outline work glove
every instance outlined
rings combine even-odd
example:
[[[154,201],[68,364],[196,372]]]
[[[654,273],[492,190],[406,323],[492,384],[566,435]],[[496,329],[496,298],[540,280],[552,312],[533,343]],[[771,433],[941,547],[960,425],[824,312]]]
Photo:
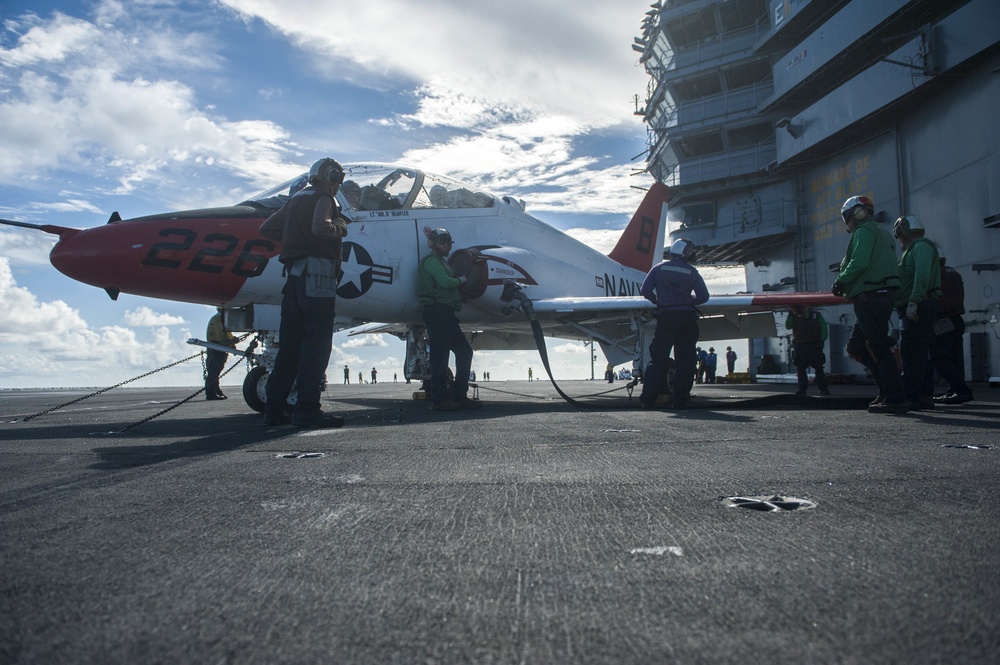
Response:
[[[466,277],[464,276],[459,276],[458,278],[460,285],[465,285],[468,281]]]
[[[918,305],[916,302],[909,302],[906,308],[906,318],[913,322],[917,322],[919,319],[917,311]]]
[[[835,281],[831,288],[832,294],[839,297],[845,297],[846,293],[846,287],[843,283],[839,281]]]

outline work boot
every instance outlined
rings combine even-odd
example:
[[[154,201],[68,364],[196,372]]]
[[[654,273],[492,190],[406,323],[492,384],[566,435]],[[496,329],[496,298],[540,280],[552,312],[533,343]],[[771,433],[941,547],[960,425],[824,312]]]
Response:
[[[677,396],[675,395],[671,401],[670,407],[673,409],[684,409],[689,405],[690,401],[690,395]]]
[[[296,411],[291,420],[292,425],[296,427],[309,428],[338,428],[344,426],[344,418],[318,410],[303,412]]]
[[[882,394],[878,394],[876,398],[871,402],[870,402],[868,406],[871,407],[877,406],[883,404],[886,400],[886,396]]]
[[[284,412],[272,413],[265,412],[264,419],[264,426],[275,426],[288,424],[291,422],[291,418],[286,414]]]
[[[952,392],[939,399],[935,398],[935,400],[942,404],[950,405],[966,403],[973,400],[975,398],[971,393],[962,395]]]
[[[473,410],[480,409],[483,407],[483,403],[477,399],[472,399],[466,396],[462,396],[454,399],[453,401],[458,404],[464,409]]]
[[[892,414],[904,414],[910,411],[910,403],[905,401],[901,402],[891,402],[885,401],[877,404],[873,404],[868,407],[868,411],[871,413]]]

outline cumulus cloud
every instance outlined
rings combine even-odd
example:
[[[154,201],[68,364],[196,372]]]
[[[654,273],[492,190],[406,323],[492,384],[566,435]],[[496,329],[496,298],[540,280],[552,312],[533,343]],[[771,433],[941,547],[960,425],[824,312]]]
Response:
[[[153,329],[149,340],[140,339],[133,330],[119,326],[91,328],[76,309],[59,300],[48,302],[40,301],[27,289],[16,284],[7,257],[0,257],[0,310],[6,312],[0,321],[0,383],[24,387],[90,385],[112,382],[98,377],[113,376],[116,382],[175,361],[190,354],[190,348],[181,342],[183,333],[175,340],[167,327]],[[201,370],[191,365],[188,374]],[[190,377],[179,383],[191,383]]]
[[[571,12],[558,3],[545,3],[532,0],[509,0],[500,13],[492,2],[458,0],[431,0],[419,4],[403,0],[384,0],[378,3],[350,3],[333,12],[315,12],[312,0],[222,0],[225,4],[249,18],[259,18],[317,57],[316,66],[331,77],[347,66],[361,80],[394,78],[432,85],[434,89],[462,91],[462,100],[498,108],[526,108],[538,113],[576,116],[592,127],[618,124],[633,95],[645,89],[646,77],[628,43],[639,30],[641,15],[604,0],[575,1]],[[396,48],[392,45],[414,43],[414,39],[434,47],[424,49]]]
[[[633,207],[639,199],[628,187],[629,167],[615,164],[597,165],[598,157],[578,155],[581,140],[608,127],[642,136],[644,128],[629,112],[631,96],[645,89],[646,76],[628,45],[640,19],[633,11],[599,0],[584,0],[572,10],[528,0],[513,0],[499,13],[486,3],[444,0],[416,4],[402,0],[349,4],[333,12],[316,12],[311,0],[226,0],[220,4],[245,20],[248,32],[260,21],[297,47],[320,79],[372,88],[404,87],[410,89],[415,110],[369,118],[405,128],[444,129],[441,139],[401,153],[403,160],[517,196],[529,192],[534,210],[619,211]],[[104,0],[95,6],[92,20],[56,13],[46,18],[30,13],[6,21],[6,39],[0,41],[0,83],[8,93],[0,106],[0,125],[5,128],[0,160],[0,184],[40,180],[36,173],[55,170],[95,173],[105,182],[103,194],[123,196],[142,190],[171,193],[178,208],[230,204],[247,193],[191,179],[198,172],[222,173],[259,191],[302,170],[298,162],[310,147],[299,145],[289,131],[251,107],[247,118],[227,118],[199,100],[199,87],[212,84],[196,76],[207,73],[224,77],[229,66],[210,27],[219,20],[218,5],[165,6]],[[85,197],[51,205],[51,209],[99,212]],[[386,45],[412,42],[415,33],[435,47],[418,51]],[[248,91],[271,101],[285,96],[285,90]]]
[[[341,344],[341,348],[348,349],[354,349],[376,347],[387,347],[389,346],[383,334],[365,334],[348,338]]]
[[[259,119],[230,119],[214,116],[209,108],[199,108],[196,90],[173,77],[194,70],[218,68],[222,60],[214,50],[208,31],[178,31],[156,17],[150,6],[103,3],[94,22],[57,13],[47,20],[32,14],[4,24],[15,40],[11,48],[0,47],[0,83],[7,93],[0,107],[0,126],[4,126],[3,148],[0,152],[0,184],[37,180],[37,173],[52,170],[92,174],[96,166],[104,180],[114,182],[105,192],[123,196],[153,181],[168,191],[183,191],[179,183],[189,178],[192,166],[213,166],[261,189],[300,170],[292,163],[296,150],[285,129],[270,121]],[[49,206],[56,210],[97,210],[85,200],[71,199]],[[227,203],[232,203],[232,193],[218,194]]]
[[[124,321],[128,326],[147,327],[156,327],[186,324],[188,322],[182,317],[164,313],[158,313],[147,307],[143,306],[133,310],[127,311],[124,315]]]
[[[489,190],[518,195],[529,191],[534,210],[574,210],[584,212],[614,212],[634,208],[642,196],[629,188],[632,169],[626,164],[597,165],[598,157],[577,155],[580,140],[607,128],[642,136],[644,129],[628,110],[632,96],[645,90],[646,76],[627,45],[638,29],[638,18],[632,10],[600,0],[577,2],[571,12],[557,5],[526,0],[512,0],[501,13],[485,3],[460,0],[440,0],[417,4],[403,0],[345,5],[335,13],[317,15],[307,0],[223,0],[247,19],[260,19],[314,56],[314,67],[321,73],[375,87],[390,81],[410,84],[417,110],[372,120],[384,126],[451,129],[441,140],[402,152],[401,161],[474,183]],[[435,44],[432,49],[377,48],[372,45],[410,43],[418,32],[421,42]]]

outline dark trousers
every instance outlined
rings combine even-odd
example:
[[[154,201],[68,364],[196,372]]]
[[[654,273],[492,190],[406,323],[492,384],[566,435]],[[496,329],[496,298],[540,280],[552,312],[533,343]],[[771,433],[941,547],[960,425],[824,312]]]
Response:
[[[208,397],[216,396],[221,394],[219,379],[228,357],[228,353],[212,349],[207,349],[205,361],[206,376],[205,381],[205,392]]]
[[[911,401],[918,401],[920,396],[928,397],[932,396],[932,387],[928,379],[931,348],[934,338],[934,324],[936,317],[936,301],[927,299],[918,303],[917,313],[918,321],[914,322],[907,319],[905,306],[898,308],[897,313],[899,317],[901,333],[900,346],[900,354],[903,371],[903,386],[907,399]]]
[[[467,397],[469,379],[473,357],[473,350],[460,327],[455,310],[441,303],[434,303],[423,307],[423,317],[430,345],[430,369],[431,373],[430,388],[433,401],[438,402],[451,398],[456,399]],[[448,365],[451,352],[455,354],[456,364],[454,380],[449,395],[448,384]]]
[[[878,386],[879,392],[891,403],[899,403],[907,401],[903,389],[899,371],[891,351],[892,339],[888,333],[889,322],[893,309],[896,289],[885,289],[880,291],[862,293],[854,298],[853,303],[856,321],[847,344],[848,349],[852,356],[859,358],[872,374]]]
[[[807,370],[811,367],[815,372],[815,382],[820,390],[827,390],[827,381],[824,369],[826,360],[822,341],[806,341],[804,342],[794,342],[794,358],[797,371],[798,385],[800,391],[805,392],[808,387],[808,379]]]
[[[948,318],[953,326],[953,330],[936,335],[931,344],[931,361],[933,368],[948,384],[951,391],[959,395],[970,395],[971,391],[964,378],[964,350],[963,337],[965,329],[964,319],[960,316],[953,316]]]
[[[335,298],[321,298],[306,296],[305,291],[306,278],[289,275],[283,289],[279,338],[279,346],[274,368],[268,377],[266,409],[268,413],[281,413],[294,384],[297,390],[296,412],[319,411],[321,388],[331,353],[335,314]]]
[[[652,405],[660,392],[666,392],[666,366],[672,350],[675,363],[672,395],[674,400],[684,399],[689,396],[693,382],[696,360],[696,348],[699,332],[696,311],[664,311],[656,315],[657,322],[653,339],[649,347],[649,361],[643,377],[643,388],[639,400],[646,406]]]

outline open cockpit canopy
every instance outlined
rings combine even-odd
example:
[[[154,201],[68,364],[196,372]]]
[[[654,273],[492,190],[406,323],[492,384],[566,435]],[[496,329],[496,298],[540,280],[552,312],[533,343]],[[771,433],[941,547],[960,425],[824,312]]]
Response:
[[[470,208],[491,208],[497,203],[493,195],[469,187],[450,178],[396,165],[370,164],[366,165],[345,165],[345,178],[338,195],[342,206],[357,211],[388,210]],[[308,174],[304,173],[251,198],[246,203],[276,210],[292,195],[306,186]]]

